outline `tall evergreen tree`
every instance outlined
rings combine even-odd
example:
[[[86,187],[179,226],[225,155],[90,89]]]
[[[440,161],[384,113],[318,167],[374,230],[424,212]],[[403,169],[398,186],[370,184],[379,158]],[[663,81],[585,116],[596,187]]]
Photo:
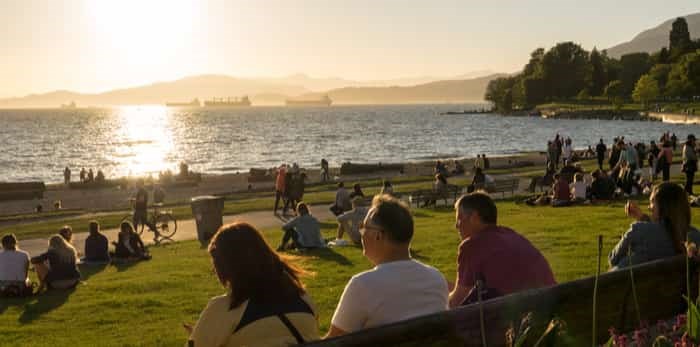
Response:
[[[684,17],[679,17],[674,21],[672,25],[672,29],[669,35],[669,48],[672,57],[678,57],[689,50],[691,48],[692,44],[689,31],[687,22]]]
[[[589,62],[591,66],[590,87],[590,94],[593,96],[599,96],[603,94],[605,86],[607,85],[607,74],[604,67],[603,62],[603,58],[596,48],[594,47],[589,57]]]

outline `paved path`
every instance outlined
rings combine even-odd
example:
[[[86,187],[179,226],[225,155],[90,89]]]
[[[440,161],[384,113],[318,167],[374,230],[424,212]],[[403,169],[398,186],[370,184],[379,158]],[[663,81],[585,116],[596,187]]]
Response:
[[[261,229],[280,227],[289,216],[273,215],[271,211],[255,211],[236,215],[224,216],[223,219],[224,224],[236,221],[246,221]],[[196,225],[194,218],[178,221],[177,231],[173,238],[174,241],[192,240],[197,239]],[[20,248],[28,252],[33,256],[35,256],[47,250],[48,238],[38,238],[36,239],[20,240],[19,243]],[[335,218],[328,209],[326,205],[315,205],[311,207],[311,213],[321,221]],[[73,244],[81,255],[84,251],[84,243],[88,233],[83,232],[73,234]],[[119,229],[108,229],[102,231],[110,241],[116,241]],[[142,237],[145,243],[149,244],[153,244],[152,235],[149,231],[144,231]]]

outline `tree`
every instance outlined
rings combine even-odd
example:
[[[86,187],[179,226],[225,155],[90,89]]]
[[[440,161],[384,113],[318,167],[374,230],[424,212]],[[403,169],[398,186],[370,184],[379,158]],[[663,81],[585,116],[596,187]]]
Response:
[[[614,80],[607,85],[605,89],[604,94],[608,99],[609,101],[613,101],[616,98],[623,98],[624,94],[623,85],[621,81],[619,80]]]
[[[631,54],[623,55],[620,60],[622,67],[619,78],[623,84],[624,95],[629,96],[633,90],[637,81],[638,81],[640,77],[648,72],[651,66],[650,63],[650,57],[648,53],[633,53]]]
[[[538,48],[531,53],[531,57],[529,61],[525,66],[522,74],[527,77],[537,75],[541,75],[542,71],[541,70],[541,64],[544,57],[545,52],[545,48]]]
[[[591,96],[589,92],[588,93],[588,89],[585,88],[579,92],[577,96],[577,100],[580,101],[589,101]]]
[[[679,57],[684,53],[691,49],[692,43],[686,20],[681,16],[674,21],[672,25],[672,29],[669,35],[669,48],[672,57]]]
[[[536,105],[546,101],[547,94],[546,93],[546,85],[544,79],[540,77],[526,77],[522,82],[522,86],[524,97],[524,101],[526,105]]]
[[[607,74],[604,67],[603,62],[603,58],[596,48],[594,47],[589,57],[589,61],[591,68],[590,83],[590,94],[594,96],[601,96],[607,83]]]
[[[673,65],[668,75],[668,81],[666,87],[666,95],[672,97],[682,97],[689,98],[700,93],[700,51],[698,51],[682,56],[679,62]]]
[[[651,76],[649,74],[645,74],[640,78],[636,84],[635,88],[632,95],[634,100],[641,103],[645,105],[650,101],[656,99],[660,94],[658,84],[656,80]]]
[[[513,110],[513,93],[512,89],[515,82],[515,78],[509,77],[502,77],[490,81],[487,87],[484,99],[493,102],[497,110],[508,113]]]
[[[588,53],[580,46],[572,42],[564,42],[556,45],[545,54],[542,61],[542,75],[546,83],[548,95],[554,98],[561,98],[563,99],[575,97],[579,91],[586,87],[586,77],[590,75],[589,71],[590,67],[588,63]]]
[[[665,93],[664,91],[667,83],[669,74],[671,70],[672,66],[668,64],[657,64],[651,68],[648,74],[656,80],[658,84],[661,94]]]

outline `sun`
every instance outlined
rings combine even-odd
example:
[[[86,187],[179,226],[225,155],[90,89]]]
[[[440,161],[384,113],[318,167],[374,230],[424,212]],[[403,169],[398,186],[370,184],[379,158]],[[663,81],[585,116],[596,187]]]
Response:
[[[196,0],[91,0],[86,3],[87,14],[91,20],[95,38],[100,45],[119,52],[121,57],[141,63],[162,63],[182,49],[187,47],[193,40],[193,27],[196,23],[196,15],[198,3]]]

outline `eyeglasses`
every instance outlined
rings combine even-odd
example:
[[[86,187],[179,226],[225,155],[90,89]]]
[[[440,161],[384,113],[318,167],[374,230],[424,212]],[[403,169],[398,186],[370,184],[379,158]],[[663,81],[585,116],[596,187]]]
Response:
[[[360,224],[360,226],[359,230],[361,235],[363,235],[365,234],[367,230],[371,230],[371,229],[379,231],[383,231],[383,229],[382,228],[370,225],[368,225],[363,222],[363,223]]]

